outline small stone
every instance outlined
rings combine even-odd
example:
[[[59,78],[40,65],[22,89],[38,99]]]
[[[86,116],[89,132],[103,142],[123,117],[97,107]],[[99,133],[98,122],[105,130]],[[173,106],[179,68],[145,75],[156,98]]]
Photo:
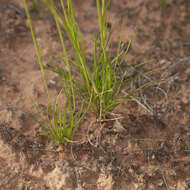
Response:
[[[187,133],[185,134],[190,137],[190,132],[189,132]]]
[[[18,118],[22,119],[24,116],[24,112],[20,110],[20,112],[19,110],[17,114]]]
[[[165,58],[164,60],[163,58],[160,62],[160,64],[165,64],[166,62]]]
[[[52,80],[48,81],[51,83],[49,84],[55,85],[56,83],[56,81]]]

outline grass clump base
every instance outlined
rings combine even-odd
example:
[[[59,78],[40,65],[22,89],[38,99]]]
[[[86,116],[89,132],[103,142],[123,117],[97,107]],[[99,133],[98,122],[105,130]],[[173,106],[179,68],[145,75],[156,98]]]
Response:
[[[26,10],[33,38],[34,43],[41,69],[42,75],[44,79],[44,83],[49,100],[49,104],[47,110],[47,117],[50,109],[53,110],[53,119],[47,118],[47,120],[43,119],[39,110],[36,105],[36,108],[42,121],[42,127],[45,131],[45,134],[49,135],[56,143],[63,143],[64,141],[73,142],[72,138],[77,127],[87,111],[93,111],[99,120],[103,119],[119,105],[125,101],[134,101],[132,97],[136,92],[147,86],[152,85],[153,82],[146,83],[142,86],[127,93],[127,95],[122,96],[121,92],[135,80],[150,73],[150,72],[143,73],[126,81],[126,77],[128,74],[144,64],[144,63],[139,64],[120,75],[120,70],[125,61],[131,43],[131,39],[123,49],[123,39],[124,31],[122,27],[116,55],[112,53],[112,48],[110,51],[110,41],[112,32],[109,28],[107,23],[109,23],[106,15],[106,11],[111,1],[112,0],[96,0],[99,25],[99,35],[94,41],[93,65],[90,69],[87,64],[85,45],[81,32],[75,18],[72,0],[67,0],[66,6],[62,0],[60,0],[62,10],[58,10],[53,0],[41,0],[51,13],[55,21],[62,47],[62,52],[58,52],[57,54],[62,61],[66,70],[65,72],[59,64],[54,61],[53,66],[47,68],[57,73],[64,79],[63,87],[60,93],[64,93],[65,97],[67,101],[67,105],[64,111],[59,106],[59,95],[54,103],[51,102],[45,77],[41,54],[36,40],[30,15],[26,2],[26,0],[24,0]],[[72,52],[74,56],[72,60],[68,55],[63,35],[63,31],[66,33],[72,47]],[[77,70],[80,76],[80,81],[72,74],[71,67]],[[81,102],[78,110],[76,114],[76,105],[78,105],[77,101]],[[85,105],[87,105],[85,111],[84,110]]]

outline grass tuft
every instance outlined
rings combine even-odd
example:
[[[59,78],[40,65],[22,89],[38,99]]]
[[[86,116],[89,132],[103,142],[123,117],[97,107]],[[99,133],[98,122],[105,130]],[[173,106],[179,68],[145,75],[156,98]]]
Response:
[[[119,105],[125,101],[134,101],[132,96],[141,89],[153,84],[153,82],[146,83],[138,88],[133,90],[122,97],[122,90],[131,85],[132,82],[142,76],[151,73],[147,72],[139,75],[126,81],[128,74],[146,63],[137,64],[132,70],[125,71],[121,76],[120,72],[121,68],[124,63],[131,44],[131,39],[124,45],[123,40],[124,30],[122,26],[119,42],[116,55],[112,55],[112,48],[110,51],[110,42],[112,31],[108,26],[108,20],[106,16],[106,12],[111,0],[96,0],[99,25],[99,36],[94,40],[94,44],[93,67],[90,69],[87,64],[85,45],[81,32],[75,18],[72,0],[67,0],[66,6],[62,0],[60,0],[62,10],[58,10],[53,0],[41,0],[45,6],[51,12],[56,24],[62,48],[62,52],[58,52],[57,54],[63,63],[66,71],[63,70],[58,63],[54,62],[53,66],[49,67],[50,70],[59,74],[64,80],[63,88],[60,93],[64,93],[67,101],[67,112],[59,108],[59,99],[60,95],[58,95],[57,100],[50,106],[53,110],[53,120],[48,119],[47,121],[42,118],[43,127],[48,135],[56,142],[61,143],[64,141],[72,142],[72,138],[75,130],[80,121],[82,120],[86,112],[84,112],[84,105],[88,105],[86,111],[90,110],[97,114],[97,119],[102,120]],[[26,11],[30,26],[35,47],[41,68],[42,73],[47,94],[49,94],[44,72],[41,55],[38,47],[26,1],[24,0]],[[69,57],[65,44],[63,34],[63,30],[67,35],[73,50],[74,60]],[[72,74],[71,67],[77,70],[80,76],[80,80],[77,79],[75,75]],[[81,104],[78,112],[76,113],[76,100],[80,100]],[[38,109],[37,110],[40,116],[41,115]],[[49,114],[47,110],[47,115]]]

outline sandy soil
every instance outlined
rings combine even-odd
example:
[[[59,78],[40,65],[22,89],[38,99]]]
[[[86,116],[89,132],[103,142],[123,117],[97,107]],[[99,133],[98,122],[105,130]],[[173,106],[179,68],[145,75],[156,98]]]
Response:
[[[37,116],[31,102],[30,96],[43,107],[47,104],[47,99],[29,28],[24,14],[22,1],[16,0],[1,0],[0,13],[0,190],[80,190],[186,190],[190,189],[190,62],[190,2],[185,0],[170,0],[161,15],[158,1],[151,0],[138,0],[134,1],[118,0],[113,0],[108,11],[110,22],[114,29],[112,40],[115,48],[119,37],[120,26],[123,20],[126,26],[125,41],[129,40],[132,34],[133,42],[125,63],[126,68],[144,61],[148,61],[145,67],[141,68],[139,72],[154,68],[155,72],[146,80],[165,79],[164,83],[145,89],[136,96],[141,104],[127,102],[119,107],[117,111],[122,118],[114,121],[104,122],[101,127],[98,123],[92,123],[94,117],[90,115],[79,127],[75,138],[86,141],[80,144],[55,145],[46,137],[39,135],[39,125],[34,118]],[[97,18],[95,0],[73,0],[79,25],[84,37],[90,64],[92,57],[93,39],[98,33]],[[34,17],[35,29],[44,59],[44,64],[49,63],[48,53],[55,55],[55,51],[60,47],[54,22],[50,19],[38,19]],[[55,96],[60,88],[58,76],[47,71],[47,77],[51,95]],[[142,79],[134,82],[134,86],[139,86],[146,79]]]

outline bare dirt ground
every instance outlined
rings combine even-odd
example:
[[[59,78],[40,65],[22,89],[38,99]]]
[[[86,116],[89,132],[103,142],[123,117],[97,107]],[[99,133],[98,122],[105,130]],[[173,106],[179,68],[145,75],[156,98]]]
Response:
[[[113,46],[115,46],[119,36],[120,26],[123,19],[126,29],[125,40],[129,40],[132,34],[133,42],[126,61],[126,67],[137,64],[143,61],[148,61],[146,67],[138,71],[141,72],[148,69],[157,69],[147,80],[166,79],[164,83],[145,89],[136,96],[142,105],[135,103],[126,103],[120,106],[117,111],[123,119],[106,122],[101,126],[93,122],[93,116],[89,116],[79,127],[75,137],[85,141],[80,144],[68,144],[60,146],[55,145],[46,137],[39,135],[39,125],[34,119],[36,115],[31,102],[30,96],[44,108],[47,102],[47,97],[44,90],[42,79],[29,28],[24,14],[22,1],[16,0],[0,0],[0,190],[7,190],[87,190],[190,190],[190,2],[186,0],[169,0],[161,17],[158,1],[151,0],[138,0],[134,1],[120,0],[113,0],[107,14],[114,29],[113,38]],[[77,19],[84,37],[89,58],[89,64],[92,57],[92,40],[98,33],[97,18],[95,0],[73,0],[76,12]],[[34,17],[35,28],[45,64],[49,62],[48,53],[54,54],[56,50],[60,48],[55,25],[51,19],[38,19]],[[59,89],[58,76],[50,72],[46,72],[51,95],[55,96]],[[143,79],[133,83],[137,86],[142,83]]]

